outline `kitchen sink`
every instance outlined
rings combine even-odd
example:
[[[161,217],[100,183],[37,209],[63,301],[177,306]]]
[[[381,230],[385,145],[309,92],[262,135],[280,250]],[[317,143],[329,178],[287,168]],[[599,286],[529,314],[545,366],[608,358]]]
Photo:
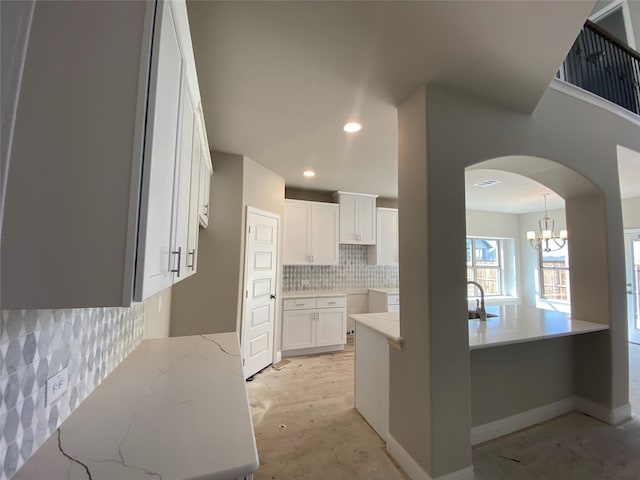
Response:
[[[479,314],[474,310],[468,310],[468,319],[476,319],[480,318]],[[487,318],[491,318],[499,316],[498,315],[490,313],[487,313]]]

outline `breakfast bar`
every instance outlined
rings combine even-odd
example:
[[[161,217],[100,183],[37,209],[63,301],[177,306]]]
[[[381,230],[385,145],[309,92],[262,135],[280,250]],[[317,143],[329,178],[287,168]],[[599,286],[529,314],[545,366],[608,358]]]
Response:
[[[518,370],[524,362],[537,362],[541,365],[548,363],[559,380],[570,379],[573,361],[561,353],[565,350],[559,347],[558,342],[571,342],[571,336],[604,333],[610,328],[606,325],[575,319],[564,313],[513,304],[487,307],[487,313],[494,315],[485,321],[468,319],[471,372],[472,414],[472,443],[487,440],[505,432],[504,419],[497,394],[509,389],[528,390],[522,386],[528,381],[524,369],[519,375]],[[355,386],[354,403],[356,408],[383,440],[387,441],[388,435],[389,389],[389,346],[402,349],[399,311],[350,315],[356,324],[355,349]],[[535,386],[531,387],[533,393],[526,396],[521,403],[527,411],[538,408],[546,410],[541,414],[550,415],[572,409],[571,381],[557,381],[556,384],[567,383],[566,387],[560,386],[554,391],[549,393]],[[537,350],[527,346],[546,340],[545,357],[538,358]],[[504,415],[518,417],[513,421],[521,421],[518,415],[523,413],[510,411]],[[536,418],[538,412],[530,413],[527,418]]]

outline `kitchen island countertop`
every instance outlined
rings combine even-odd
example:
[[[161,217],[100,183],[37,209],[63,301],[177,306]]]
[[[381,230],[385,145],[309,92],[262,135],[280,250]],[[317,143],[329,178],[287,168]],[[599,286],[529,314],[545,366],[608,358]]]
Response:
[[[157,478],[172,479],[196,478],[206,480],[243,478],[258,470],[258,456],[248,402],[237,336],[234,332],[207,335],[145,340],[106,378],[48,439],[14,476],[14,480],[47,478],[129,480]]]
[[[607,325],[575,319],[564,313],[539,309],[520,305],[487,306],[487,312],[499,315],[486,321],[474,320],[468,320],[469,332],[469,346],[471,350],[540,340],[557,337],[574,335],[610,329]],[[399,312],[387,312],[383,313],[359,314],[349,316],[355,321],[365,325],[392,340],[396,342],[401,342],[399,317]]]

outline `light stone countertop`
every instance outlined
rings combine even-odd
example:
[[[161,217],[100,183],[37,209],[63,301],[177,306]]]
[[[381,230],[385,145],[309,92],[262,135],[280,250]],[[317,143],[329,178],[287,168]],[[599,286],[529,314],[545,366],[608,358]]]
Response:
[[[14,476],[14,480],[39,479],[79,479],[108,480],[191,479],[208,480],[237,478],[255,472],[258,467],[258,458],[236,333],[144,340],[92,393]]]
[[[395,287],[397,288],[370,288],[369,291],[379,292],[380,293],[392,295],[399,295],[399,288]]]
[[[357,323],[368,327],[387,337],[387,338],[396,342],[401,343],[399,317],[399,312],[383,312],[381,313],[355,314],[348,316]],[[357,335],[357,324],[356,326],[356,337]]]
[[[610,329],[607,325],[574,319],[565,313],[520,305],[503,305],[499,306],[486,306],[487,313],[497,314],[498,317],[488,318],[486,322],[478,320],[468,320],[469,328],[469,344],[471,350],[540,340],[558,337],[575,335]]]
[[[469,344],[470,350],[480,349],[520,343],[605,330],[610,328],[606,325],[569,318],[567,314],[518,305],[487,306],[487,312],[497,314],[497,317],[490,318],[485,322],[478,320],[468,320],[469,332]],[[399,312],[387,312],[381,313],[349,315],[354,321],[367,326],[396,342],[401,342],[399,318]]]

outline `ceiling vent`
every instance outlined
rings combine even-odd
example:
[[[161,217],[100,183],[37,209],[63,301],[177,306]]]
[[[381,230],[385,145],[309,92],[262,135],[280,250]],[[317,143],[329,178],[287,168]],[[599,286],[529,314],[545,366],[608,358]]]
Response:
[[[499,180],[492,179],[488,179],[473,184],[474,186],[481,187],[489,187],[497,184],[502,182]]]

